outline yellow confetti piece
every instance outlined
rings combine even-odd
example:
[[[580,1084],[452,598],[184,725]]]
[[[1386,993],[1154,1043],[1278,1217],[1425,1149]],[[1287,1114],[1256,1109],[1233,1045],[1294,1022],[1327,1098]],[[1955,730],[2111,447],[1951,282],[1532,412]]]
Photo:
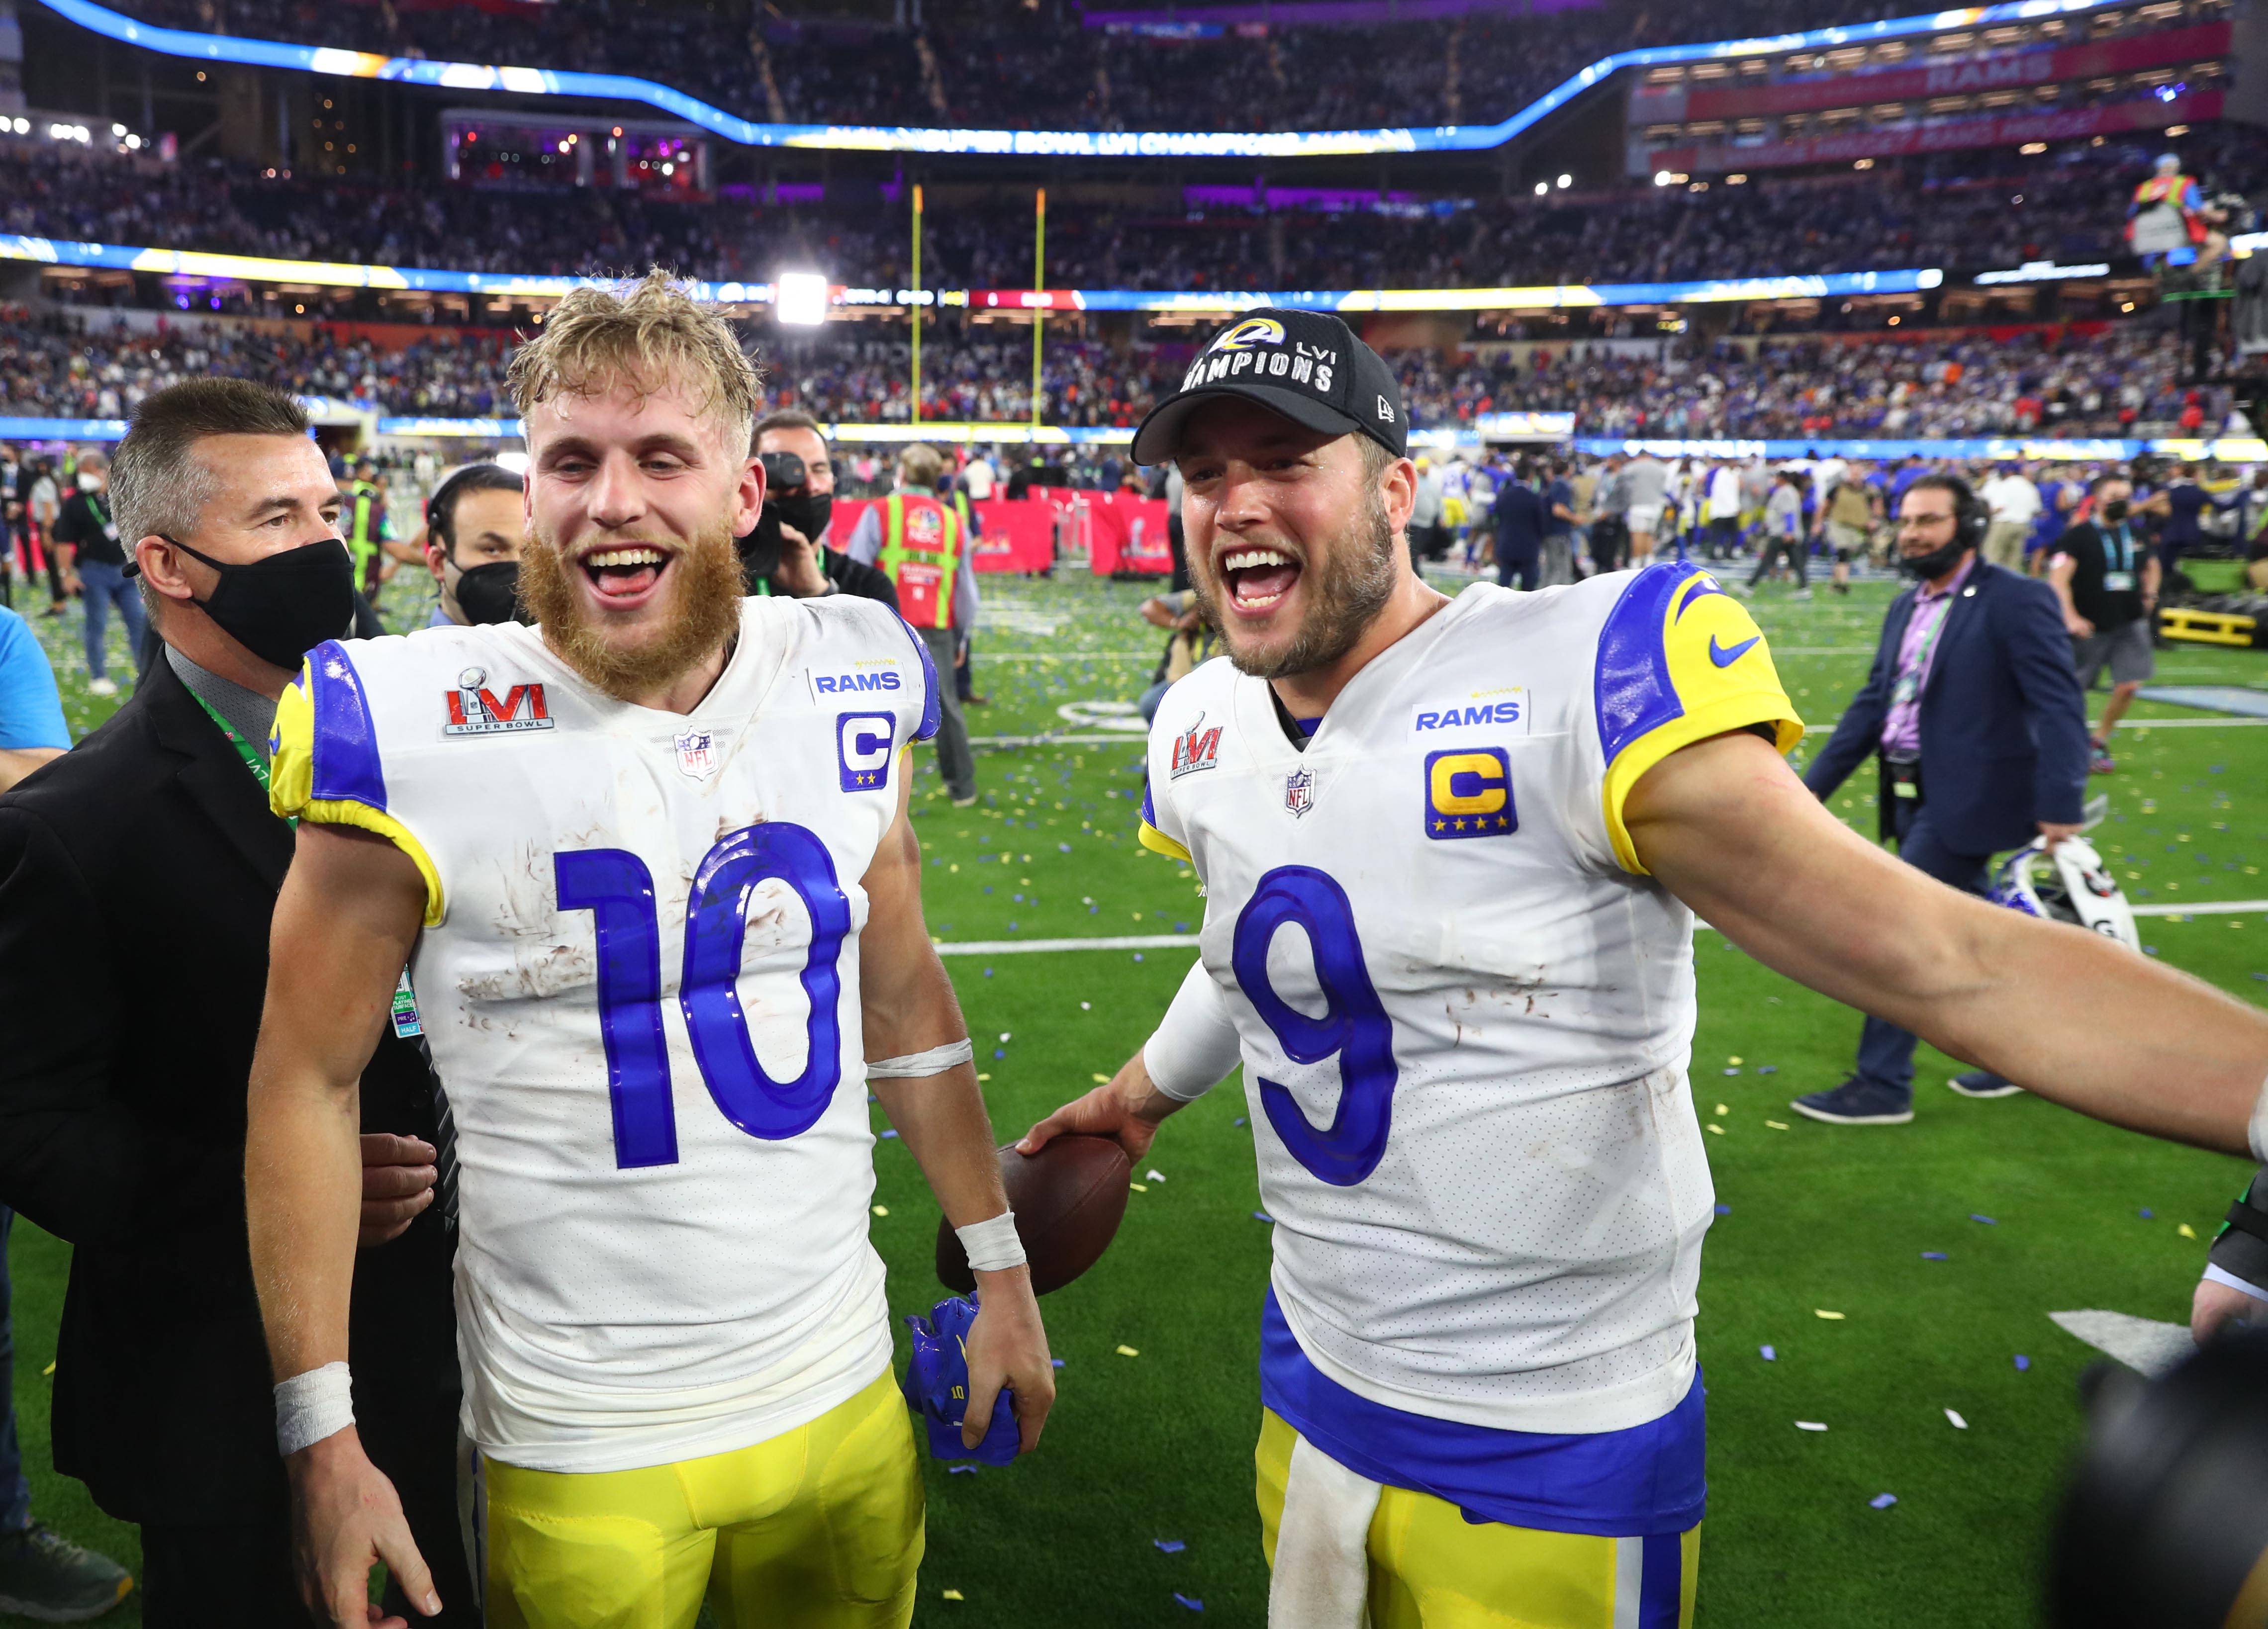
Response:
[[[960,868],[957,862],[949,865],[949,872],[957,873]]]
[[[1839,1311],[1815,1309],[1815,1316],[1822,1319],[1832,1321],[1843,1321],[1846,1315]]]
[[[1788,1124],[1773,1120],[1768,1119],[1764,1122],[1767,1128],[1781,1131],[1786,1131],[1791,1129]]]
[[[1120,1345],[1115,1348],[1116,1354],[1130,1358],[1139,1356],[1138,1350],[1129,1346]]]
[[[989,1082],[991,1078],[989,1073],[981,1073],[977,1075],[976,1079],[981,1082]]]
[[[1130,1188],[1132,1192],[1145,1193],[1149,1191],[1145,1184],[1138,1182],[1130,1182]]]
[[[948,1601],[965,1601],[965,1596],[959,1589],[946,1589],[942,1593],[942,1598]]]
[[[1091,1075],[1093,1082],[1099,1084],[1107,1084],[1111,1077],[1097,1073]]]
[[[1725,1134],[1724,1128],[1713,1121],[1706,1123],[1706,1128],[1711,1134],[1721,1135]]]
[[[55,1362],[52,1361],[42,1371],[43,1377],[51,1376],[55,1373],[56,1366]]]
[[[1722,1103],[1716,1104],[1714,1112],[1717,1116],[1721,1117],[1728,1115],[1730,1112],[1729,1106]]]
[[[872,1214],[877,1217],[887,1217],[889,1214],[887,1207],[878,1204],[872,1207]]]
[[[2176,1230],[2178,1235],[2183,1237],[2193,1240],[2198,1236],[2190,1224],[2183,1223],[2178,1226]]]
[[[1743,1060],[1740,1056],[1729,1056],[1727,1060],[1727,1065],[1731,1067],[1740,1067]]]

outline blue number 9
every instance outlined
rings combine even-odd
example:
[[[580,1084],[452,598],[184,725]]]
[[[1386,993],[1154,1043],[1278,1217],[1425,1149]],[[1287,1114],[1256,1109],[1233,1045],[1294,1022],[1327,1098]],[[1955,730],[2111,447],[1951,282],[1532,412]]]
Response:
[[[1393,1053],[1393,1026],[1370,978],[1347,897],[1332,877],[1313,868],[1292,865],[1267,873],[1238,918],[1232,949],[1232,965],[1238,984],[1290,1059],[1310,1065],[1338,1054],[1341,1082],[1339,1102],[1329,1126],[1319,1129],[1310,1123],[1288,1089],[1263,1078],[1259,1082],[1263,1107],[1271,1126],[1293,1157],[1309,1172],[1332,1185],[1354,1186],[1372,1174],[1386,1149],[1398,1070]],[[1327,1009],[1322,1018],[1312,1018],[1286,1004],[1271,987],[1267,969],[1269,948],[1278,929],[1296,923],[1307,936]]]

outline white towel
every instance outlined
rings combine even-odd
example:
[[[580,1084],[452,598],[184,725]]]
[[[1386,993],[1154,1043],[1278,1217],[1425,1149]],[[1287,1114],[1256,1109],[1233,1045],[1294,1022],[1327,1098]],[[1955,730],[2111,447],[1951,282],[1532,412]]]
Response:
[[[1368,1629],[1366,1537],[1381,1497],[1381,1485],[1356,1474],[1300,1437],[1292,1449],[1271,1579],[1268,1629]]]

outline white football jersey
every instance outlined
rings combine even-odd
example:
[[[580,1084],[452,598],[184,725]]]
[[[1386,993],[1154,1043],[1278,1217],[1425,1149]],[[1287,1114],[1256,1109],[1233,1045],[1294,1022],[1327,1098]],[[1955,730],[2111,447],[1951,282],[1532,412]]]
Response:
[[[746,1446],[796,1427],[870,1383],[890,1362],[881,1265],[867,1240],[873,1171],[860,1012],[858,938],[868,908],[860,883],[895,811],[903,745],[935,731],[937,683],[923,646],[887,607],[858,598],[747,598],[737,646],[714,689],[687,715],[630,706],[595,690],[519,625],[451,627],[319,647],[279,708],[272,795],[277,812],[379,831],[416,862],[429,889],[426,923],[409,969],[421,1018],[453,1104],[460,1164],[459,1310],[468,1433],[490,1456],[534,1469],[585,1471],[648,1466]]]
[[[1303,1352],[1332,1380],[1388,1407],[1488,1427],[1559,1433],[1617,1430],[1661,1416],[1690,1384],[1698,1253],[1714,1199],[1685,1075],[1696,1014],[1690,912],[1643,871],[1621,818],[1629,788],[1667,753],[1711,735],[1764,724],[1786,752],[1802,732],[1748,612],[1696,566],[1664,565],[1527,594],[1477,584],[1365,666],[1337,697],[1303,752],[1288,737],[1268,684],[1216,660],[1168,692],[1151,734],[1145,841],[1190,860],[1207,891],[1197,992],[1224,1008],[1241,1052],[1264,1201],[1276,1222],[1274,1290]],[[1202,1087],[1235,1060],[1216,1054]]]

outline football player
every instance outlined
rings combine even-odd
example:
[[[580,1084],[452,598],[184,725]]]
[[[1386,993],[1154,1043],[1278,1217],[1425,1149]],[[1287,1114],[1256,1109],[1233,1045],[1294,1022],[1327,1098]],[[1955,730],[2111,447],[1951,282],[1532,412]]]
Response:
[[[756,378],[726,325],[655,273],[627,291],[576,290],[516,357],[512,377],[530,447],[520,595],[540,627],[505,622],[317,647],[278,713],[273,805],[299,818],[298,853],[276,916],[266,1016],[250,1088],[250,1232],[311,1603],[324,1623],[364,1625],[366,1574],[381,1559],[429,1611],[431,1587],[387,1486],[358,1446],[348,1397],[347,1302],[355,1229],[355,1075],[396,1000],[413,1000],[453,1097],[461,1178],[458,1301],[468,1431],[485,1465],[487,1614],[491,1625],[691,1625],[706,1595],[725,1625],[904,1625],[923,1546],[923,1500],[906,1409],[893,1383],[882,1266],[866,1236],[874,1180],[865,1089],[870,1082],[978,1265],[982,1311],[968,1339],[969,1428],[981,1436],[1002,1384],[1012,1387],[1023,1448],[1037,1442],[1053,1375],[954,994],[923,928],[903,747],[937,727],[939,685],[921,644],[887,608],[854,597],[744,598],[732,539],[754,526],[764,481],[748,444]]]
[[[2268,1016],[2088,934],[1984,905],[1904,867],[1831,818],[1783,762],[1802,729],[1748,611],[1693,564],[1664,564],[1526,595],[1476,584],[1450,601],[1414,576],[1401,540],[1415,488],[1395,377],[1336,317],[1263,309],[1219,334],[1137,434],[1137,460],[1177,463],[1190,571],[1233,660],[1204,664],[1167,693],[1152,730],[1142,840],[1192,864],[1208,892],[1200,958],[1154,1036],[1114,1079],[1031,1128],[1027,1151],[1066,1131],[1114,1134],[1138,1160],[1165,1119],[1242,1063],[1275,1257],[1263,1316],[1258,1492],[1277,1629],[1463,1629],[1512,1622],[1575,1629],[1689,1623],[1704,1502],[1703,1406],[1692,1334],[1699,1255],[1714,1198],[1686,1075],[1695,1022],[1695,912],[1766,964],[2095,1116],[2230,1150],[2267,1128]]]

